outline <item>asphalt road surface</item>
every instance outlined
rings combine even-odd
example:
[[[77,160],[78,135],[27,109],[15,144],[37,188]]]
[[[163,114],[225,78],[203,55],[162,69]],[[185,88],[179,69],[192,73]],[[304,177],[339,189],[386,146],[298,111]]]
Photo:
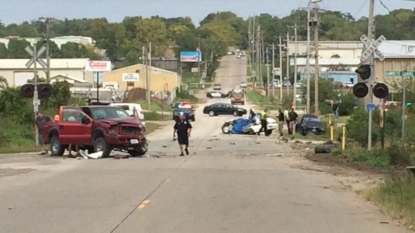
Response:
[[[393,224],[381,224],[390,220],[374,207],[353,193],[345,191],[336,179],[325,173],[299,169],[292,165],[301,160],[298,153],[284,144],[277,144],[273,138],[221,134],[220,126],[229,116],[210,117],[201,113],[202,106],[197,111],[197,117],[191,139],[190,156],[179,157],[178,143],[172,141],[173,122],[169,122],[166,127],[149,135],[151,141],[148,156],[144,158],[87,160],[56,158],[34,155],[0,156],[0,232],[9,233],[142,233],[205,233],[221,232],[244,233],[364,233],[405,232]],[[226,56],[218,73],[218,80],[224,88],[231,88],[246,78],[246,59],[237,60],[234,56]],[[209,100],[209,103],[218,102],[222,100]]]

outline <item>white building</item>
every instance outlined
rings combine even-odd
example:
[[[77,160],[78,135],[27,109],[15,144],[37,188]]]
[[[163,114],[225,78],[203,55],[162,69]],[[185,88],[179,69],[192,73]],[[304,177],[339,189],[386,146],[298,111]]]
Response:
[[[363,42],[359,41],[319,41],[319,47],[318,45],[319,50],[318,54],[320,59],[338,58],[347,59],[351,59],[360,58],[361,52],[363,48]],[[297,56],[306,56],[307,52],[307,41],[297,41]],[[288,44],[288,52],[290,56],[294,56],[296,49],[296,44],[291,41]],[[311,48],[312,55],[314,55],[313,51],[314,51],[313,43],[311,43]]]
[[[50,38],[50,40],[57,44],[57,45],[60,49],[62,45],[67,43],[70,42],[76,43],[84,45],[94,45],[95,41],[90,37],[76,36],[60,36],[62,37],[58,37]],[[30,38],[12,37],[9,37],[5,38],[0,38],[0,43],[1,43],[5,44],[8,49],[8,44],[10,40],[15,39],[19,39],[28,41],[30,44],[34,44],[43,39],[44,38],[39,37],[35,38]]]
[[[94,82],[94,77],[93,73],[85,70],[86,62],[90,60],[86,58],[80,59],[50,59],[50,73],[51,79],[61,80],[66,79],[77,82],[77,80],[92,83]],[[8,82],[9,86],[15,87],[20,86],[27,83],[28,80],[33,79],[34,75],[33,68],[28,69],[25,65],[28,61],[28,59],[0,59],[0,76],[5,77]],[[46,75],[43,69],[38,64],[38,76],[42,78],[46,78]]]

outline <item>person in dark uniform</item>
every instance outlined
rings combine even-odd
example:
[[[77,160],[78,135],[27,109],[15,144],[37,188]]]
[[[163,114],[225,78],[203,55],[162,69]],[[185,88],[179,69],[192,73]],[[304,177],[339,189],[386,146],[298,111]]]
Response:
[[[283,111],[281,109],[277,110],[279,111],[278,119],[279,121],[278,125],[279,131],[281,138],[283,135],[283,127],[285,119],[285,117]]]
[[[48,122],[52,121],[51,118],[39,112],[36,112],[37,117],[36,118],[36,127],[38,131],[38,141],[41,148],[41,155],[45,155],[48,154],[48,150],[46,145],[44,143],[42,135],[43,126]]]
[[[190,123],[186,118],[183,112],[179,112],[179,120],[177,120],[174,126],[173,140],[177,139],[176,138],[176,132],[177,134],[177,138],[179,145],[181,153],[180,156],[184,156],[183,149],[183,147],[185,147],[184,149],[187,155],[189,155],[188,147],[189,145],[189,138],[191,134],[192,125]]]
[[[264,109],[261,113],[260,115],[261,119],[260,118],[261,126],[261,127],[258,133],[259,136],[262,131],[266,132],[267,130],[267,122],[266,120],[268,116],[267,115],[268,109]]]

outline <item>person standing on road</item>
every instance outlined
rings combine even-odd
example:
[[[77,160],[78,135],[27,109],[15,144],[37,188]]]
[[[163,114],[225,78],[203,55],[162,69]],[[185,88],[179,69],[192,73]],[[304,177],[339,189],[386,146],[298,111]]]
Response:
[[[183,149],[185,150],[187,156],[188,154],[189,156],[189,149],[188,151],[189,142],[189,138],[191,134],[192,126],[188,120],[183,112],[179,112],[179,120],[177,120],[174,126],[173,139],[174,141],[176,138],[176,132],[177,134],[177,138],[181,153],[180,156],[184,156]]]
[[[283,134],[283,128],[285,117],[283,111],[280,109],[278,110],[279,112],[278,118],[279,122],[278,126],[280,135],[282,138]]]
[[[290,126],[289,113],[288,109],[287,108],[284,112],[284,115],[285,121],[287,125],[288,130],[288,134],[291,135],[292,133]]]
[[[290,130],[292,135],[295,131],[295,127],[297,122],[298,114],[296,113],[294,108],[292,108],[289,114]]]
[[[44,143],[42,134],[44,125],[48,122],[52,121],[50,117],[46,116],[39,112],[36,112],[37,117],[36,118],[36,127],[38,131],[38,138],[39,144],[41,148],[41,155],[45,155],[48,154],[48,150],[45,144]]]
[[[268,109],[264,109],[261,113],[260,115],[261,119],[260,118],[261,123],[261,127],[258,133],[259,136],[262,131],[266,132],[267,130],[267,122],[266,120],[268,116],[267,115]]]

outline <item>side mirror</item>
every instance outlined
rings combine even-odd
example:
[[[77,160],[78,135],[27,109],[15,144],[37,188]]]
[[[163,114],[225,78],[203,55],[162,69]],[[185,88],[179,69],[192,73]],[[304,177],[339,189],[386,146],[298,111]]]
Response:
[[[85,116],[83,116],[81,120],[81,123],[84,124],[90,124],[91,122],[89,118]]]

